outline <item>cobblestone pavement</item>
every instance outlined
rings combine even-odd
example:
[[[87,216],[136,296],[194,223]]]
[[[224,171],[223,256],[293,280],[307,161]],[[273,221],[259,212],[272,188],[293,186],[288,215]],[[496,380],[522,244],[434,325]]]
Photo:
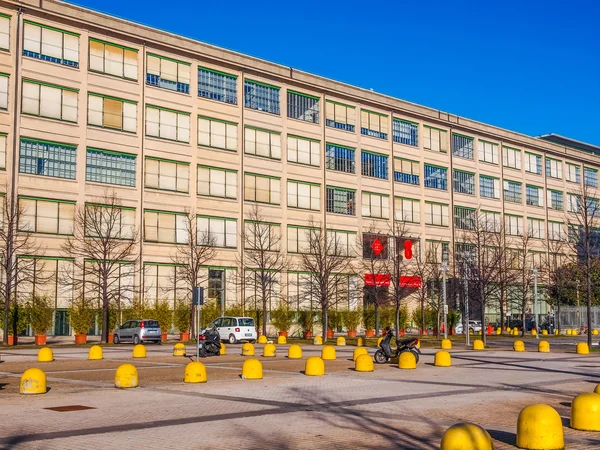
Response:
[[[434,350],[425,350],[416,370],[400,370],[391,364],[379,366],[371,373],[354,373],[351,358],[353,347],[338,347],[338,361],[326,361],[326,377],[308,377],[302,374],[304,362],[285,358],[286,346],[278,346],[277,358],[256,357],[263,363],[263,380],[243,380],[239,377],[244,357],[239,355],[239,346],[228,346],[228,356],[204,359],[210,382],[201,384],[182,383],[184,367],[189,359],[171,357],[169,346],[148,346],[148,359],[132,360],[130,346],[105,348],[104,361],[87,361],[87,348],[56,348],[54,362],[45,364],[36,362],[34,349],[4,350],[0,367],[0,449],[61,449],[142,447],[146,449],[275,449],[354,448],[437,449],[445,428],[459,421],[470,421],[480,424],[490,432],[498,449],[515,449],[516,420],[520,409],[532,403],[546,403],[557,409],[563,419],[567,449],[600,449],[600,435],[568,429],[570,402],[579,393],[592,391],[600,379],[600,360],[597,354],[582,356],[571,353],[515,353],[507,351],[451,351],[454,367],[442,368],[432,366]],[[28,367],[40,367],[46,371],[50,390],[46,395],[26,396],[17,394],[20,374]],[[125,361],[134,363],[139,369],[140,385],[137,389],[119,390],[113,387],[114,369]],[[59,412],[44,408],[78,405],[94,408],[77,411]],[[319,353],[320,347],[303,346],[305,358]]]

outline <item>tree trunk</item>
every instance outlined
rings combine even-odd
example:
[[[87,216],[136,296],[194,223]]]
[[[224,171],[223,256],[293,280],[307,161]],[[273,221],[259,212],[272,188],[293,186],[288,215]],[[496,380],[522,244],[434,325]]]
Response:
[[[502,332],[504,329],[504,318],[505,314],[504,307],[504,293],[501,289],[499,302],[500,322],[500,328]]]
[[[103,280],[102,291],[103,302],[102,321],[102,332],[101,339],[103,343],[108,343],[108,318],[109,304],[107,280],[105,276]]]
[[[321,310],[322,314],[322,335],[323,343],[326,343],[327,337],[327,321],[328,317],[327,308],[326,306],[322,306]]]
[[[484,293],[484,289],[483,284],[480,288],[480,301],[481,309],[480,314],[481,328],[482,340],[485,347],[487,344],[487,330],[483,327],[485,327],[485,309],[486,305]]]
[[[587,265],[586,300],[587,322],[587,342],[589,347],[592,348],[592,320],[591,313],[592,293],[591,270],[591,257],[588,251],[587,260]]]
[[[265,296],[263,294],[262,307],[262,332],[265,337],[267,334],[267,325],[266,321],[267,313],[267,300]]]
[[[396,339],[400,338],[399,337],[400,331],[400,321],[399,323],[400,315],[400,302],[396,302],[395,315],[395,325],[396,329],[395,333],[396,335]]]
[[[423,296],[421,299],[421,331],[424,336],[425,333],[425,308],[424,306],[425,300]]]
[[[557,313],[555,319],[555,329],[558,329],[560,334],[560,290],[559,293],[557,296]]]
[[[374,305],[375,309],[375,333],[376,337],[379,336],[379,306],[377,302],[376,301]]]

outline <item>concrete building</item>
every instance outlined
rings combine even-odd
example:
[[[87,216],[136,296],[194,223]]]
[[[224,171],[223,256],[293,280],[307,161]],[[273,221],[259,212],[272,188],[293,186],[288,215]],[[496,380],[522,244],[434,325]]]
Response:
[[[123,238],[134,229],[143,231],[140,268],[133,279],[140,296],[147,300],[178,297],[173,280],[172,254],[176,243],[182,241],[183,214],[189,210],[199,214],[199,229],[212,231],[218,242],[218,254],[205,271],[209,297],[222,299],[227,305],[244,303],[244,290],[237,281],[237,265],[243,249],[240,234],[252,205],[259,204],[266,223],[282,236],[283,249],[292,256],[302,249],[303,233],[311,215],[352,248],[361,232],[374,224],[385,231],[396,221],[406,222],[411,235],[420,238],[423,247],[435,245],[456,247],[460,219],[477,209],[488,211],[492,220],[503,221],[514,235],[532,230],[538,252],[546,252],[545,239],[558,235],[572,198],[584,182],[595,188],[600,160],[597,153],[568,140],[538,139],[359,88],[53,0],[0,1],[0,180],[26,209],[27,225],[44,246],[44,283],[23,283],[18,293],[40,292],[51,296],[58,308],[53,333],[69,333],[63,314],[73,294],[69,287],[60,285],[60,272],[70,270],[71,260],[60,251],[66,235],[72,234],[75,208],[97,201],[109,188],[122,199]],[[302,274],[290,270],[285,285],[288,297],[300,304],[307,300],[298,295]],[[350,306],[360,298],[358,277],[349,276]]]

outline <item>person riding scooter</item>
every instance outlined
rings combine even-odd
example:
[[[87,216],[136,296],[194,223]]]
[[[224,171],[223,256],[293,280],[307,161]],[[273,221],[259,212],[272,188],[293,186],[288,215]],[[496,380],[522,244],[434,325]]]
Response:
[[[211,328],[204,331],[199,337],[198,342],[199,352],[199,356],[204,357],[211,356],[220,355],[221,346],[221,342],[219,333],[215,325]]]
[[[394,336],[394,332],[390,327],[386,327],[387,335],[380,343],[380,347],[376,352],[374,356],[374,361],[379,364],[386,363],[391,358],[396,358],[403,352],[410,351],[415,357],[416,362],[418,363],[420,351],[418,347],[418,338],[410,338],[401,340],[396,338],[396,349],[392,351],[391,345],[391,341]]]

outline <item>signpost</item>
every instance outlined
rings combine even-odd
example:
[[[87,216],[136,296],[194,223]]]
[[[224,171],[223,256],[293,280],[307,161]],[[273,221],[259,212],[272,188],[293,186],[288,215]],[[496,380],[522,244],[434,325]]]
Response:
[[[444,338],[446,339],[448,338],[447,325],[447,314],[448,310],[447,303],[446,282],[446,278],[448,269],[448,264],[444,261],[441,265],[441,269],[443,276],[443,280],[442,291],[443,301],[444,317],[443,321],[444,325]]]
[[[192,303],[196,308],[196,335],[197,333],[196,340],[196,363],[199,359],[199,347],[200,325],[200,308],[203,304],[204,296],[204,287],[194,287],[192,293]]]
[[[536,335],[536,339],[539,339],[540,328],[538,322],[538,310],[537,306],[538,302],[538,291],[537,287],[538,281],[538,272],[537,268],[533,268],[532,270],[534,278],[534,301],[533,306],[535,321]]]

